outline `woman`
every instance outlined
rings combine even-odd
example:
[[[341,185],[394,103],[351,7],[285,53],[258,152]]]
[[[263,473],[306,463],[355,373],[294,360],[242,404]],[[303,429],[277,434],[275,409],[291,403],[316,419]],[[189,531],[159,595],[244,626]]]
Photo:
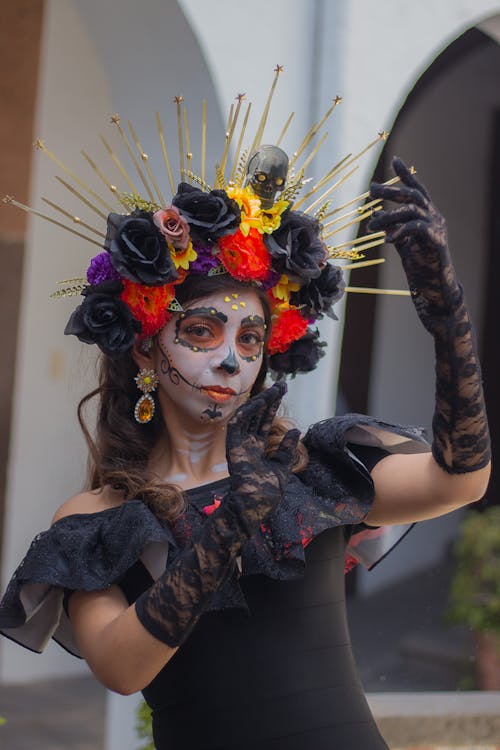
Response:
[[[350,651],[343,597],[343,574],[346,543],[357,560],[364,557],[363,545],[381,537],[376,527],[434,518],[482,497],[489,477],[489,439],[473,332],[448,251],[444,222],[424,189],[399,159],[393,161],[401,185],[372,185],[372,197],[393,200],[399,207],[376,213],[370,226],[385,231],[401,257],[418,315],[434,339],[436,352],[436,400],[431,453],[418,432],[354,414],[314,424],[303,438],[276,416],[285,390],[282,378],[269,388],[264,385],[268,365],[278,376],[312,369],[323,351],[310,321],[330,312],[342,289],[338,270],[327,264],[319,224],[259,191],[259,166],[254,173],[256,183],[243,190],[202,191],[182,184],[171,208],[155,211],[136,210],[131,216],[110,215],[104,252],[91,261],[83,300],[65,329],[104,351],[98,395],[100,399],[95,443],[86,430],[93,461],[92,488],[62,504],[49,531],[39,536],[11,582],[0,615],[3,633],[38,651],[50,635],[85,658],[100,682],[123,695],[142,690],[153,711],[154,745],[161,750],[196,748],[385,749],[363,696]],[[259,215],[248,203],[260,197]],[[258,232],[256,220],[274,225]],[[208,199],[218,206],[209,219]]]

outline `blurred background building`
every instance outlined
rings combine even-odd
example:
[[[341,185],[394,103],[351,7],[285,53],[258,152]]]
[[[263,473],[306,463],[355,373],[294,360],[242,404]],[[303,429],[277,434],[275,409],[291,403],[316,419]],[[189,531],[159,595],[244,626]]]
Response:
[[[500,222],[500,0],[386,0],[376,3],[365,0],[175,0],[20,0],[2,5],[0,87],[2,106],[0,192],[44,211],[42,196],[65,204],[68,198],[54,178],[57,168],[30,147],[37,137],[92,184],[96,181],[78,152],[84,147],[98,162],[104,153],[98,134],[115,137],[108,117],[115,112],[132,121],[153,164],[161,160],[153,115],[159,109],[176,155],[175,95],[183,94],[189,113],[195,172],[203,98],[208,104],[207,164],[213,165],[221,154],[229,104],[243,91],[257,113],[263,108],[277,63],[284,66],[263,141],[275,141],[289,113],[296,111],[283,146],[291,152],[338,94],[344,97],[327,128],[331,134],[309,176],[322,174],[321,161],[333,164],[349,152],[357,152],[385,129],[391,136],[367,154],[356,173],[334,197],[340,203],[365,191],[371,177],[388,178],[393,153],[414,165],[447,219],[453,253],[477,328],[483,363],[495,454],[498,444],[500,363],[495,355]],[[0,385],[0,575],[4,586],[34,534],[47,526],[57,506],[83,486],[87,453],[75,419],[76,403],[95,383],[94,352],[61,334],[76,300],[49,300],[57,281],[81,276],[93,252],[86,243],[35,217],[0,206],[0,335],[2,358]],[[419,324],[408,298],[350,294],[343,300],[338,323],[327,321],[322,329],[331,346],[316,373],[292,384],[288,399],[291,413],[301,426],[340,411],[366,412],[393,421],[430,427],[433,403],[433,343]],[[461,514],[457,513],[418,526],[395,553],[371,573],[358,572],[353,588],[358,601],[435,570],[446,557]],[[42,656],[30,654],[3,639],[0,645],[0,684],[82,674],[87,668],[51,643]],[[405,289],[405,281],[392,248],[382,248],[388,263],[351,273],[351,285]],[[113,697],[109,705],[108,750],[129,748],[129,702]],[[492,503],[498,495],[495,476],[489,494]]]

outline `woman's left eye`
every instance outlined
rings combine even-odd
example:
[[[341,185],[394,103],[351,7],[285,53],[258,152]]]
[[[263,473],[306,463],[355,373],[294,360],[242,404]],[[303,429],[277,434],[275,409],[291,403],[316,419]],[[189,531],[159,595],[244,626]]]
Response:
[[[259,344],[263,342],[261,336],[256,333],[252,332],[247,332],[240,335],[240,342],[247,345]]]

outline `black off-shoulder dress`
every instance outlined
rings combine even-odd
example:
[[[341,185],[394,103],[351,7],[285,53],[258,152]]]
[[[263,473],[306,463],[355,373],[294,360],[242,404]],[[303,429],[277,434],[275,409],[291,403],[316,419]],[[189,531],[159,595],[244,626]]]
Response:
[[[383,530],[364,527],[362,523],[373,501],[373,486],[368,469],[389,452],[420,452],[428,449],[419,430],[386,424],[357,414],[323,421],[310,428],[304,440],[310,455],[309,466],[299,475],[291,475],[282,504],[245,546],[232,575],[219,590],[184,645],[142,693],[152,709],[155,747],[165,750],[388,750],[369,711],[352,657],[345,611],[344,570],[358,561],[371,568],[408,530],[407,526],[392,531],[389,544]],[[0,606],[1,633],[34,651],[41,651],[51,636],[77,656],[78,652],[64,606],[64,596],[75,590],[100,590],[117,583],[131,604],[176,557],[225,496],[227,479],[188,491],[188,508],[172,527],[163,523],[138,499],[98,513],[68,516],[37,536],[10,583]]]

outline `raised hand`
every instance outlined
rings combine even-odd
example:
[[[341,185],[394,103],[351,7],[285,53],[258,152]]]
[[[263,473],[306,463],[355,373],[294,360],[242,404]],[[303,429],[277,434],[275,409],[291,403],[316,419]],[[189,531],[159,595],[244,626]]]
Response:
[[[373,197],[389,200],[399,204],[395,209],[377,211],[368,224],[370,231],[385,230],[388,241],[394,244],[401,258],[417,313],[427,330],[433,335],[436,355],[436,401],[433,422],[432,452],[437,463],[446,471],[453,474],[475,471],[486,466],[490,458],[490,441],[482,387],[480,367],[476,349],[474,333],[460,285],[456,277],[448,247],[445,221],[432,202],[427,192],[400,159],[393,158],[393,167],[401,182],[392,186],[373,183],[370,192]]]
[[[286,383],[278,382],[267,390],[255,396],[238,409],[229,422],[226,443],[227,460],[230,477],[230,491],[224,502],[239,506],[241,521],[246,527],[246,533],[249,537],[268,513],[273,511],[281,499],[294,458],[300,434],[299,430],[290,430],[285,434],[278,449],[269,456],[268,451],[268,440],[273,421],[286,389]]]
[[[289,431],[274,454],[268,454],[268,439],[273,420],[286,388],[285,384],[277,383],[239,408],[228,424],[227,455],[230,474],[230,489],[215,512],[209,516],[200,531],[174,562],[152,586],[137,599],[135,606],[138,620],[154,637],[172,647],[177,647],[186,639],[199,618],[209,606],[216,591],[235,570],[236,558],[242,546],[258,529],[261,522],[276,508],[282,497],[300,434],[298,430]]]
[[[385,231],[387,241],[394,244],[401,258],[415,306],[418,314],[427,329],[433,334],[436,316],[446,315],[456,310],[462,299],[462,291],[456,277],[448,247],[446,222],[433,203],[427,191],[399,158],[395,157],[392,162],[394,170],[401,180],[401,184],[388,186],[377,183],[372,183],[370,192],[373,197],[389,200],[399,204],[395,209],[377,211],[369,222],[370,231]]]

